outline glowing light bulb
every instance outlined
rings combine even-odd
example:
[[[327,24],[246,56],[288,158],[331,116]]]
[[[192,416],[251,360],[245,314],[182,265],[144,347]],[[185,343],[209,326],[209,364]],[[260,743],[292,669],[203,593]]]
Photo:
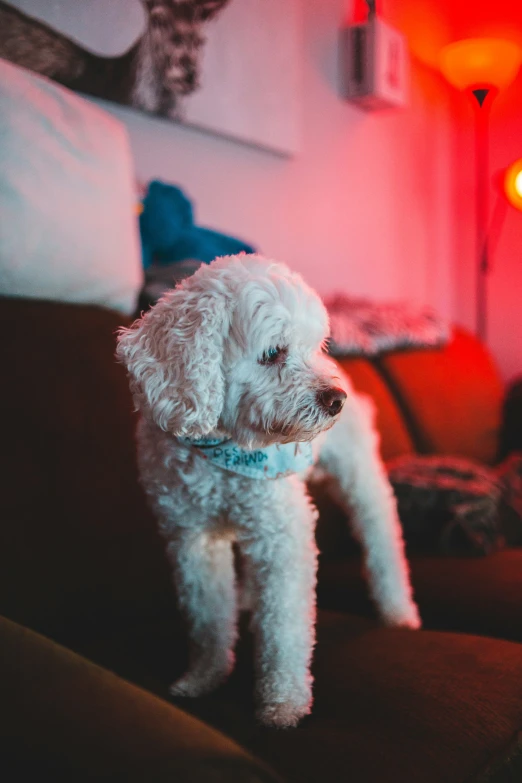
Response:
[[[511,164],[505,172],[504,181],[504,191],[507,199],[515,208],[522,211],[522,157]]]
[[[521,171],[516,175],[514,183],[514,188],[518,195],[522,198],[522,171]]]

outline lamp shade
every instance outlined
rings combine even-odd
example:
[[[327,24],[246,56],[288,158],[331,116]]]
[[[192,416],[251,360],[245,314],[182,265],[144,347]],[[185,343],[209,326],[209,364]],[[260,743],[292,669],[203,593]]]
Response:
[[[504,180],[504,192],[508,200],[513,206],[519,210],[522,210],[522,158],[517,160],[509,166],[505,173]]]
[[[515,79],[522,61],[522,51],[518,45],[508,40],[493,38],[470,38],[451,43],[442,49],[439,56],[440,69],[445,77],[452,85],[461,90],[470,89],[495,87],[499,90],[505,88]]]

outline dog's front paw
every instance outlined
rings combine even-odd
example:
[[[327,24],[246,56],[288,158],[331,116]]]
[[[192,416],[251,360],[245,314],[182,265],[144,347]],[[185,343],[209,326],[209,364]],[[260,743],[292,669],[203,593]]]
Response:
[[[403,606],[390,608],[383,612],[383,618],[385,623],[388,627],[399,628],[405,628],[413,630],[420,629],[422,624],[417,605],[412,601]]]
[[[180,678],[170,685],[169,692],[173,697],[189,697],[196,698],[210,692],[211,689],[211,685],[205,678],[201,678],[189,673]]]
[[[188,671],[179,679],[172,684],[169,688],[169,693],[175,697],[187,697],[196,698],[207,694],[218,688],[227,678],[233,667],[233,656],[230,656],[228,660],[220,666],[216,665],[212,666],[207,665],[199,666]]]
[[[267,727],[280,728],[291,728],[297,726],[300,720],[311,712],[311,700],[305,703],[297,704],[292,702],[272,703],[265,703],[259,707],[256,714],[261,723]]]

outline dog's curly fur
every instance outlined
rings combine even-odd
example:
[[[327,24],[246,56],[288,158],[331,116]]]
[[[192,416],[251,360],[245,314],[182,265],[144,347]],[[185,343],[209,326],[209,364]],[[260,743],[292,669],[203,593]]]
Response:
[[[212,690],[227,677],[233,666],[239,601],[231,546],[235,541],[244,560],[252,606],[252,626],[256,640],[257,692],[260,719],[267,724],[290,727],[311,711],[310,661],[314,644],[316,553],[314,531],[317,514],[306,493],[304,475],[256,481],[211,464],[178,438],[229,437],[246,450],[277,443],[312,441],[317,471],[327,473],[351,518],[362,547],[372,595],[386,624],[417,629],[421,622],[412,596],[395,501],[378,453],[378,442],[369,401],[355,393],[346,377],[323,350],[328,334],[328,316],[317,294],[285,266],[250,254],[216,259],[168,293],[129,329],[121,329],[117,354],[127,368],[135,401],[142,414],[137,432],[140,475],[167,545],[180,605],[187,618],[191,640],[190,670],[170,688],[174,695],[196,696]],[[329,408],[324,395],[334,389],[337,405]]]

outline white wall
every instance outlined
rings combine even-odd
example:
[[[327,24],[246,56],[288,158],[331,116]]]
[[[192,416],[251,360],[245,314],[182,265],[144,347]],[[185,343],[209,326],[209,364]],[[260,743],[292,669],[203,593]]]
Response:
[[[400,111],[365,113],[340,99],[338,72],[338,33],[348,10],[344,0],[304,0],[303,149],[299,156],[289,159],[108,104],[103,104],[128,125],[139,181],[159,178],[181,185],[195,202],[198,223],[245,237],[267,255],[288,262],[322,293],[340,289],[377,298],[406,298],[436,306],[443,314],[452,316],[453,229],[450,199],[452,136],[448,92],[438,76],[414,64],[411,109]]]

